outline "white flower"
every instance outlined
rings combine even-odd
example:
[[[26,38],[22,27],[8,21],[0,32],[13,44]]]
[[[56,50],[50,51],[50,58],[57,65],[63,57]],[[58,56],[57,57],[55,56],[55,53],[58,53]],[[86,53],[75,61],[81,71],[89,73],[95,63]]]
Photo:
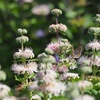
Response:
[[[90,64],[90,59],[86,56],[82,56],[78,59],[78,63],[82,65],[85,65],[83,64],[88,65]]]
[[[94,59],[93,55],[91,58],[90,56],[91,65],[94,65],[100,67],[100,57],[98,56],[97,55]]]
[[[38,81],[35,81],[29,84],[29,90],[37,90],[38,86]]]
[[[4,100],[18,100],[16,97],[12,96],[10,97],[6,97],[2,99]]]
[[[93,86],[94,85],[90,82],[85,80],[82,80],[78,82],[77,85],[79,89],[80,90],[84,90],[88,88],[92,88]]]
[[[37,77],[41,80],[42,80],[47,84],[52,81],[55,80],[55,79],[57,76],[55,72],[56,71],[50,70],[52,69],[48,69],[46,70],[41,70],[37,75]]]
[[[87,44],[85,48],[87,49],[85,50],[93,49],[91,50],[96,50],[96,51],[100,50],[100,42],[98,40],[94,40],[94,41]]]
[[[25,74],[25,72],[29,74],[34,73],[32,72],[37,72],[37,64],[35,62],[31,62],[25,65],[23,64],[16,64],[18,63],[13,64],[11,70],[14,71],[15,74]]]
[[[6,85],[0,83],[0,98],[4,98],[4,97],[8,96],[9,91],[10,93],[10,88]]]
[[[48,44],[47,47],[48,48],[52,49],[54,52],[54,53],[58,53],[59,51],[59,47],[61,45],[57,42],[52,42]]]
[[[94,97],[88,95],[84,95],[75,99],[73,100],[95,100]]]
[[[49,14],[50,13],[50,9],[48,5],[42,4],[43,5],[38,5],[32,8],[32,13],[38,15],[44,15],[45,16]]]
[[[42,92],[48,92],[56,96],[58,96],[63,93],[66,89],[66,85],[61,82],[57,81],[52,81],[48,84],[44,84],[46,83],[40,85],[38,89]]]
[[[23,58],[28,59],[29,58],[33,58],[34,57],[34,53],[33,53],[32,49],[28,48],[24,48],[26,49],[23,51],[20,49],[19,48],[19,52],[15,52],[14,55],[15,60],[16,59]]]
[[[23,0],[24,3],[29,3],[33,2],[33,0]]]
[[[41,97],[38,95],[36,94],[32,96],[31,99],[32,100],[41,100]]]
[[[69,77],[73,77],[75,80],[75,78],[79,78],[78,74],[76,73],[68,73],[64,74],[64,76]]]

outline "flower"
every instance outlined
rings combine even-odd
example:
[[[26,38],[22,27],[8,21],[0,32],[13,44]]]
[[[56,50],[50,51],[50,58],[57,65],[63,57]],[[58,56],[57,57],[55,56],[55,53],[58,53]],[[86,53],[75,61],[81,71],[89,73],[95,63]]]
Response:
[[[61,23],[59,24],[53,24],[49,26],[49,32],[51,32],[58,33],[56,32],[62,33],[66,32],[67,28],[67,26]]]
[[[67,72],[67,67],[65,66],[60,66],[58,69],[59,72],[64,72],[62,73]]]
[[[60,25],[59,23],[59,26],[58,31],[62,33],[66,32],[67,30],[67,26],[61,23]]]
[[[57,42],[52,42],[48,44],[47,47],[48,48],[52,49],[54,52],[55,53],[59,53],[59,48],[60,44]]]
[[[40,85],[38,89],[39,91],[47,93],[48,92],[54,95],[55,96],[59,96],[60,94],[64,94],[63,93],[66,89],[66,85],[61,82],[57,81],[52,81],[47,84],[45,84],[45,83]]]
[[[25,43],[30,39],[26,36],[22,36],[24,35],[21,36],[16,38],[16,42],[21,43],[19,44]]]
[[[0,81],[3,80],[7,79],[6,78],[6,73],[4,71],[0,70]]]
[[[100,14],[96,14],[96,17],[94,17],[94,21],[98,23],[100,23]]]
[[[53,15],[58,16],[62,14],[62,11],[59,9],[53,9],[51,12]]]
[[[7,85],[3,84],[0,83],[0,98],[4,98],[4,97],[8,96],[8,94],[10,91],[10,89]]]
[[[37,74],[37,78],[38,78],[47,84],[52,81],[56,79],[55,78],[57,77],[57,74],[55,73],[56,72],[50,69],[45,69],[47,70],[42,70]]]
[[[90,27],[88,31],[88,33],[90,33],[94,35],[99,35],[100,33],[100,27]]]
[[[29,62],[31,63],[25,64],[27,65],[14,63],[12,66],[11,70],[14,71],[15,74],[23,74],[27,73],[28,74],[32,74],[33,72],[37,72],[37,63],[33,62]]]
[[[95,58],[92,56],[90,57],[91,65],[94,65],[100,67],[100,56],[96,56]]]
[[[35,57],[34,56],[34,54],[32,50],[33,49],[27,48],[26,47],[24,51],[20,49],[19,50],[19,51],[14,53],[14,55],[13,55],[15,59],[25,58],[26,59]]]
[[[32,8],[32,13],[36,15],[41,15],[45,16],[49,14],[50,13],[50,9],[48,5],[44,4],[40,5],[38,5]]]
[[[44,37],[45,36],[45,32],[44,31],[40,29],[41,30],[36,31],[35,36],[38,38]]]
[[[4,100],[18,100],[16,97],[12,96],[10,97],[6,97],[2,99]]]
[[[88,95],[84,95],[82,96],[81,96],[73,100],[95,100],[94,97]]]
[[[34,82],[29,83],[29,90],[37,90],[38,86],[38,81],[34,81]]]
[[[61,75],[61,80],[64,80],[72,78],[75,79],[75,78],[79,78],[78,74],[76,73],[65,73]]]
[[[36,94],[32,96],[31,99],[32,100],[41,100],[41,97],[38,95]]]
[[[91,82],[84,80],[82,80],[78,82],[77,85],[80,91],[81,90],[82,91],[86,89],[90,89],[94,86],[93,85]]]
[[[97,40],[93,40],[93,42],[88,43],[85,48],[87,49],[85,50],[93,49],[91,50],[96,50],[96,51],[100,50],[100,42]]]
[[[90,65],[90,59],[86,56],[81,56],[78,60],[78,64],[83,65]]]

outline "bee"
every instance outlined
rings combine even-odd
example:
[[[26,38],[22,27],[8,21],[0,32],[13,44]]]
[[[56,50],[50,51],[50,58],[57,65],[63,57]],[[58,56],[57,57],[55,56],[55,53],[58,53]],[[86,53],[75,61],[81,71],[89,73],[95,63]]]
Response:
[[[79,46],[78,48],[74,50],[74,47],[72,47],[72,51],[71,56],[73,58],[79,58],[80,57],[83,50],[82,46]]]

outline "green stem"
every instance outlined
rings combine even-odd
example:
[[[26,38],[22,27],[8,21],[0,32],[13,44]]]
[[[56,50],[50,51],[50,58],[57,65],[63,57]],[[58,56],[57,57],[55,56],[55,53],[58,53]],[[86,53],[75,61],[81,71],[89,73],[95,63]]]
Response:
[[[96,76],[97,71],[97,67],[95,66],[93,66],[93,76]]]
[[[59,44],[60,44],[59,33],[57,29],[56,36]],[[56,17],[56,24],[58,24],[58,17]]]
[[[21,50],[24,51],[24,46],[22,42],[21,45]]]

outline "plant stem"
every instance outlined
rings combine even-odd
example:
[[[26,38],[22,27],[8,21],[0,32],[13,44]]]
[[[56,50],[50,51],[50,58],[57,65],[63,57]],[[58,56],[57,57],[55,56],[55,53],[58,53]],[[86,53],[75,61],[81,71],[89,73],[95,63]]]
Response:
[[[60,44],[59,33],[57,29],[56,36],[59,44]],[[58,24],[58,17],[56,17],[56,24]]]
[[[21,44],[21,50],[23,51],[24,50],[24,46],[22,42]]]

